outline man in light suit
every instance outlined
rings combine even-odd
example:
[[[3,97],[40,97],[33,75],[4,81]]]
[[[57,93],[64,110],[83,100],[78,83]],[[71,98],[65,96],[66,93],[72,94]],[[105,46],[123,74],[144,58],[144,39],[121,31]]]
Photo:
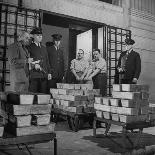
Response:
[[[9,46],[7,52],[8,56],[8,60],[10,67],[10,91],[21,92],[26,92],[28,91],[29,81],[29,72],[28,63],[31,61],[29,53],[26,47],[29,43],[30,37],[29,33],[25,31],[24,31],[19,34],[17,41]]]
[[[132,45],[136,42],[130,38],[126,38],[125,40],[126,46],[126,51],[125,51],[121,53],[119,58],[118,63],[117,69],[118,73],[121,77],[120,83],[129,84],[136,84],[139,78],[141,71],[141,59],[139,53],[138,53],[133,50]]]

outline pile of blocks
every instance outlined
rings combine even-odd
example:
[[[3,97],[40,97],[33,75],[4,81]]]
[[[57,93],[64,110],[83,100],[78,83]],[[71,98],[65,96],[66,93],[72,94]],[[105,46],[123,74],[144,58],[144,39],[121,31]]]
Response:
[[[57,83],[57,88],[55,89],[51,88],[50,91],[51,95],[52,93],[53,100],[50,101],[53,102],[53,107],[56,108],[64,110],[62,111],[77,113],[90,112],[94,112],[94,106],[95,96],[99,96],[100,94],[100,90],[98,89],[93,89],[93,85],[91,84],[73,84],[61,83]]]
[[[27,94],[22,93],[8,92],[7,95],[7,99],[6,103],[1,104],[2,110],[5,114],[8,121],[8,122],[5,127],[5,131],[12,134],[16,136],[30,135],[42,133],[49,133],[54,132],[54,130],[55,124],[50,122],[51,112],[51,107],[50,100],[51,96],[47,94]]]
[[[144,121],[148,121],[149,119],[149,108],[150,110],[149,103],[149,87],[148,85],[128,84],[114,84],[113,86],[112,97],[96,97],[95,100],[94,108],[96,109],[96,113],[97,117],[116,121],[120,122],[129,123]]]

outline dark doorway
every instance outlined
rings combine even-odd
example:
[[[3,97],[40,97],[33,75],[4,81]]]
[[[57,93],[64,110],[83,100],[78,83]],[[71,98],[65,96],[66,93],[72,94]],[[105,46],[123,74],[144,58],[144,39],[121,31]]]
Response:
[[[43,31],[44,33],[44,28],[48,26],[55,27],[53,28],[57,30],[55,32],[63,33],[62,47],[63,47],[65,55],[65,67],[67,71],[67,75],[66,76],[67,82],[70,82],[70,74],[69,70],[70,70],[70,61],[76,57],[77,43],[77,35],[85,32],[92,29],[92,48],[97,48],[97,28],[103,26],[103,24],[95,22],[90,21],[68,16],[58,14],[50,12],[44,11],[42,16],[43,18],[42,25]],[[47,38],[49,34],[46,33],[43,37],[44,38],[42,39],[47,41],[46,37]],[[66,43],[65,45],[66,40],[68,40],[68,44]],[[45,28],[50,32],[49,28]],[[56,28],[57,26],[58,30]],[[65,29],[65,34],[64,32]],[[91,50],[92,52],[92,49]]]

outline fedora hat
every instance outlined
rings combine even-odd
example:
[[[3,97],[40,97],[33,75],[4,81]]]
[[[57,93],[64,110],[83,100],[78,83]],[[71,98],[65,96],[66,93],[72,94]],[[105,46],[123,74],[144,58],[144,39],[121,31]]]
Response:
[[[134,40],[130,38],[126,38],[125,41],[126,44],[128,45],[132,45],[136,42]]]
[[[50,35],[52,36],[54,40],[59,41],[62,39],[62,35],[60,34],[52,34],[54,35]]]
[[[31,34],[42,34],[42,29],[38,27],[34,28],[30,33]]]

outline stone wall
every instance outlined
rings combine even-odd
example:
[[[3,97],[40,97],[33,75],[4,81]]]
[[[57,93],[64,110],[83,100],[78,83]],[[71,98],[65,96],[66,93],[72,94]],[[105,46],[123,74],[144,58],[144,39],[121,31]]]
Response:
[[[142,61],[142,72],[140,77],[139,82],[143,84],[149,84],[150,88],[150,102],[154,102],[155,100],[155,95],[154,97],[155,91],[155,79],[154,81],[155,73],[155,33],[155,24],[153,16],[152,15],[152,20],[146,17],[148,16],[146,12],[145,15],[145,17],[141,18],[141,12],[139,12],[139,16],[137,13],[137,15],[131,14],[131,21],[130,30],[132,31],[132,35],[136,43],[134,46],[136,51],[137,51],[140,53]]]

